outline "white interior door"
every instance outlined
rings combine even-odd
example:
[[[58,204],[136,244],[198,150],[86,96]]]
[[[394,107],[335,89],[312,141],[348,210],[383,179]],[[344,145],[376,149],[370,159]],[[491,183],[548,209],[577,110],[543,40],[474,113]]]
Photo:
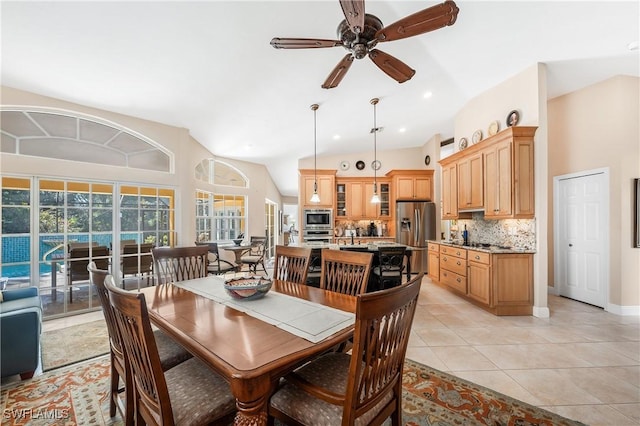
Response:
[[[559,287],[559,294],[580,301],[604,308],[607,302],[609,268],[608,251],[608,170],[559,177],[554,180],[554,192],[556,196],[555,242],[556,264],[556,282]]]

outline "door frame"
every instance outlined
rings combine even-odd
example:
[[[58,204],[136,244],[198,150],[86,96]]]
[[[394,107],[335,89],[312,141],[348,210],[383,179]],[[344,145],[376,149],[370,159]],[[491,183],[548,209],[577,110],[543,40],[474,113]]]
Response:
[[[570,179],[596,175],[602,175],[604,182],[604,190],[602,196],[604,202],[603,215],[603,220],[606,225],[610,227],[610,167],[605,167],[561,175],[553,177],[553,223],[554,229],[553,234],[554,260],[553,258],[554,270],[554,281],[553,294],[560,295],[560,285],[558,281],[558,272],[560,269],[560,241],[559,233],[560,211],[559,207],[560,203],[559,187],[560,181]],[[610,233],[608,228],[603,236],[603,268],[605,268],[604,281],[604,304],[603,309],[608,312],[610,285]]]

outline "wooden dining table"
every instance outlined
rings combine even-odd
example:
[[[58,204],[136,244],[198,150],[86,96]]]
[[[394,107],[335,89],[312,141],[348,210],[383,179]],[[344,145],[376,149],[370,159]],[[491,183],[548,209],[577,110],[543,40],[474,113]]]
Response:
[[[354,329],[353,323],[316,343],[293,334],[241,311],[179,286],[168,284],[140,289],[144,293],[151,322],[173,338],[226,379],[236,400],[237,412],[234,425],[266,425],[268,401],[280,378],[309,360],[351,337]],[[356,308],[356,297],[289,282],[274,280],[272,288],[263,301],[273,292],[291,296],[353,314]],[[222,286],[224,281],[221,277],[207,277],[206,285]],[[252,301],[242,301],[239,303],[252,303]]]

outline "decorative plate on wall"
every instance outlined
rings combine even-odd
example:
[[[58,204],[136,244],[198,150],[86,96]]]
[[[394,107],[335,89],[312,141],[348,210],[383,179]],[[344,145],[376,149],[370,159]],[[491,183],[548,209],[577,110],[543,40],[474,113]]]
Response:
[[[498,133],[499,129],[499,125],[498,121],[495,121],[491,122],[488,128],[488,135],[491,136],[492,136]]]
[[[482,140],[482,131],[479,129],[475,131],[472,136],[472,142],[473,144],[477,143]]]
[[[377,170],[379,170],[381,167],[381,162],[378,160],[374,160],[376,161],[372,161],[371,165],[372,169]]]
[[[519,121],[519,113],[517,110],[513,110],[507,115],[506,122],[507,127],[516,126]]]
[[[459,142],[459,149],[462,150],[466,148],[468,144],[468,142],[466,138],[461,138]]]
[[[356,162],[356,168],[359,170],[363,170],[365,168],[365,164],[364,161],[360,160]]]
[[[431,161],[431,157],[428,155],[426,155],[424,161],[426,166],[429,166]]]
[[[345,171],[349,169],[350,165],[351,164],[347,161],[341,161],[339,166],[341,170]]]

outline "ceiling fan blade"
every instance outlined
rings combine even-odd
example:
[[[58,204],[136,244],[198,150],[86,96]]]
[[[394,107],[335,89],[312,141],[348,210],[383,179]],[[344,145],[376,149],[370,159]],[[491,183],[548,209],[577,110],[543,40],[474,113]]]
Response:
[[[325,81],[321,87],[325,89],[335,88],[340,83],[344,76],[351,66],[354,59],[353,54],[349,53],[340,61],[332,71]]]
[[[381,29],[375,34],[375,38],[379,41],[392,41],[417,35],[438,29],[443,27],[452,25],[455,23],[459,10],[453,0],[448,0],[443,3],[423,10],[408,16],[392,24]]]
[[[351,31],[357,34],[363,32],[364,28],[365,8],[364,4],[364,0],[339,0],[346,20],[350,27]]]
[[[275,49],[292,49],[315,48],[323,48],[341,46],[342,42],[338,40],[317,39],[297,38],[273,38],[270,43]]]
[[[398,59],[388,54],[377,49],[374,49],[369,52],[369,56],[374,63],[384,72],[399,83],[402,83],[412,78],[416,71]]]

